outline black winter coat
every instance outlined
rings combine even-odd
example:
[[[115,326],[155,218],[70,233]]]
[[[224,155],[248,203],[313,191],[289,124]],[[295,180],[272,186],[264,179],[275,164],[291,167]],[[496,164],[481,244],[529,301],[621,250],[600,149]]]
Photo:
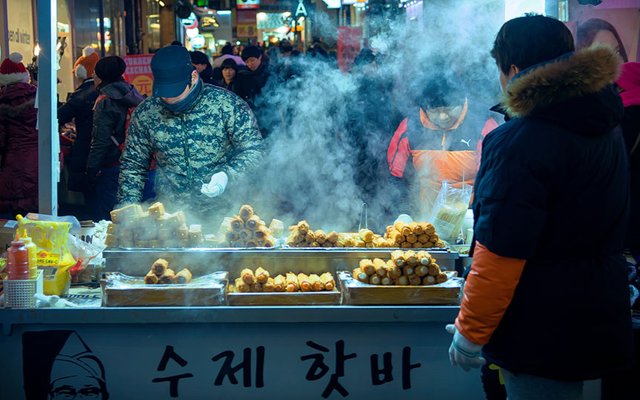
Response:
[[[71,149],[70,155],[66,158],[71,171],[84,174],[90,149],[93,124],[93,108],[98,95],[93,78],[83,82],[69,97],[67,102],[58,109],[58,121],[61,126],[75,119],[76,134],[76,138]]]
[[[100,168],[118,165],[121,153],[118,147],[111,138],[113,135],[119,144],[124,142],[127,115],[130,107],[135,107],[142,102],[143,98],[140,94],[132,85],[125,81],[118,81],[103,86],[98,89],[100,95],[95,104],[94,110],[91,148],[87,162],[87,175],[95,176]]]
[[[626,247],[632,250],[634,254],[640,253],[640,154],[640,105],[633,105],[625,108],[625,114],[621,124],[625,138],[625,140],[629,154],[630,173],[631,179],[630,185],[631,197],[631,207],[629,227],[626,239]]]
[[[497,255],[527,260],[521,278],[504,316],[483,352],[488,361],[516,373],[527,373],[555,379],[580,380],[596,378],[628,365],[631,355],[631,321],[626,267],[622,253],[629,206],[628,166],[624,142],[618,125],[623,115],[622,103],[611,83],[615,78],[618,66],[616,55],[608,49],[597,48],[585,50],[523,71],[512,80],[507,89],[505,107],[512,119],[489,134],[483,144],[482,162],[476,181],[474,206],[475,239]]]

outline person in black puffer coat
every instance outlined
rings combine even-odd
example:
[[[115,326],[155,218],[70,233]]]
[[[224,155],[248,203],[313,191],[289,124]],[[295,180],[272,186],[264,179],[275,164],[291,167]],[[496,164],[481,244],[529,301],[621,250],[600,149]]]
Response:
[[[67,101],[58,110],[58,121],[61,126],[73,120],[75,123],[76,137],[71,148],[70,155],[64,159],[69,169],[69,175],[67,186],[69,190],[82,192],[86,191],[85,173],[91,142],[91,135],[93,127],[93,108],[98,95],[95,85],[94,76],[95,66],[99,59],[98,55],[93,48],[88,47],[83,50],[83,55],[79,57],[74,66],[74,76],[83,83],[70,95]]]
[[[483,154],[474,189],[474,245],[472,266],[465,285],[463,301],[455,325],[448,325],[447,330],[454,335],[449,354],[452,364],[468,369],[490,363],[500,367],[508,397],[515,399],[553,398],[581,399],[584,380],[606,377],[628,368],[632,361],[632,337],[627,270],[623,252],[629,212],[629,174],[625,144],[619,125],[623,116],[623,106],[614,84],[621,60],[611,47],[592,47],[575,52],[571,32],[563,23],[552,18],[533,15],[509,20],[499,31],[491,54],[496,60],[504,93],[503,105],[510,119],[487,135],[483,143]]]
[[[204,84],[216,85],[216,80],[214,76],[213,69],[208,57],[205,53],[198,51],[191,51],[190,56],[192,63],[194,67],[198,72]]]
[[[94,107],[92,138],[90,151],[87,162],[86,175],[92,189],[88,201],[89,206],[94,212],[92,219],[96,221],[110,219],[109,214],[117,202],[118,179],[120,168],[121,147],[125,140],[126,126],[130,109],[135,108],[143,99],[139,92],[130,84],[123,79],[126,65],[123,59],[117,56],[110,56],[102,59],[97,63],[95,70],[95,79],[99,94]]]

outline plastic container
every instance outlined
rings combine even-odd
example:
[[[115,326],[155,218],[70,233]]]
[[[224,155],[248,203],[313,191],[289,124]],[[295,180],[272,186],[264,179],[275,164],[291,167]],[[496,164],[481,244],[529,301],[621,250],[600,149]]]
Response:
[[[37,263],[37,247],[30,237],[24,237],[19,240],[24,241],[26,247],[28,251],[29,261],[29,279],[36,279],[38,274]]]
[[[25,280],[29,279],[29,255],[27,247],[25,247],[25,242],[21,240],[11,241],[11,247],[7,250],[8,256],[7,262],[8,278],[10,280]]]
[[[34,295],[38,293],[43,294],[43,276],[42,271],[37,271],[37,279],[17,280],[4,279],[3,284],[5,295],[5,308],[35,308],[36,302]]]

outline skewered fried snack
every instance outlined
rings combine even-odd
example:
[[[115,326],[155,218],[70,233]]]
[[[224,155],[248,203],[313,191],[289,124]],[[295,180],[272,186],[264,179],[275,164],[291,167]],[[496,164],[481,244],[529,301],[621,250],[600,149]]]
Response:
[[[428,274],[428,275],[433,276],[438,276],[441,271],[438,265],[436,264],[432,264],[428,266],[429,271]]]
[[[381,279],[381,285],[391,285],[393,284],[393,280],[390,277],[386,276]]]
[[[326,233],[322,230],[316,230],[314,234],[315,238],[315,241],[322,245],[323,244],[325,243],[327,238]]]
[[[268,271],[261,267],[258,267],[255,272],[256,281],[263,284],[267,282],[270,275]]]
[[[432,262],[431,257],[429,253],[425,251],[421,251],[416,254],[417,260],[418,258],[419,263],[425,266],[429,266]]]
[[[202,243],[203,241],[202,226],[198,224],[193,224],[191,225],[190,225],[188,234],[189,240],[189,244],[193,247],[195,247]]]
[[[299,291],[300,287],[297,276],[291,272],[287,272],[285,276],[286,285],[285,288],[287,292],[294,292]]]
[[[425,234],[430,235],[430,236],[436,233],[436,230],[434,225],[430,223],[422,223],[421,225]]]
[[[182,284],[186,284],[192,281],[192,275],[191,271],[187,268],[184,268],[178,272],[173,279],[173,283]]]
[[[402,271],[394,264],[392,260],[389,260],[386,264],[386,270],[387,274],[390,278],[395,279],[401,276],[402,275]]]
[[[245,242],[244,247],[260,247],[258,243],[253,241],[247,241],[249,242]]]
[[[299,273],[297,276],[299,284],[300,290],[304,292],[310,291],[312,290],[312,286],[310,281],[309,276],[303,273]]]
[[[431,240],[429,235],[423,233],[418,236],[418,241],[419,241],[423,243],[428,244]]]
[[[225,233],[225,239],[230,243],[239,241],[239,233],[229,231]]]
[[[413,244],[417,242],[418,240],[417,236],[414,234],[410,234],[405,237],[406,241]]]
[[[367,229],[360,229],[360,231],[358,233],[359,237],[366,243],[368,243],[372,242],[374,238],[374,234],[371,230]]]
[[[152,265],[151,270],[156,276],[160,276],[163,275],[168,268],[169,264],[167,260],[160,258],[159,257]]]
[[[261,226],[254,232],[253,233],[253,238],[259,239],[263,239],[269,236],[269,231],[266,227],[262,226]]]
[[[246,221],[254,215],[254,211],[252,207],[249,205],[243,205],[240,207],[239,214],[240,218],[244,221]]]
[[[434,276],[428,275],[423,279],[423,284],[428,285],[432,285],[436,283],[436,279]]]
[[[402,267],[405,264],[404,253],[402,250],[396,250],[392,252],[391,253],[391,259],[398,267]]]
[[[439,283],[447,282],[448,278],[446,274],[447,273],[441,272],[436,276],[436,282]]]
[[[418,265],[415,269],[415,274],[420,277],[427,275],[429,270],[427,266],[422,265]]]
[[[382,279],[377,275],[371,275],[369,279],[369,283],[375,285],[380,285],[382,281]]]
[[[235,232],[239,232],[243,227],[244,223],[241,217],[237,216],[233,216],[229,224],[232,231]]]
[[[159,219],[165,215],[165,210],[164,205],[160,202],[156,202],[149,206],[148,211],[150,215],[157,219]]]
[[[423,234],[424,231],[423,226],[415,222],[413,222],[409,224],[409,225],[412,231],[415,235],[419,235]]]
[[[415,270],[413,266],[410,266],[408,265],[403,268],[403,275],[407,276],[412,275],[415,273]]]
[[[251,289],[250,285],[245,282],[240,278],[236,278],[235,281],[235,286],[237,291],[240,292],[249,292]]]
[[[263,284],[256,282],[250,286],[250,290],[253,292],[263,292]]]
[[[269,277],[265,283],[263,283],[263,291],[266,292],[274,292],[275,290],[275,283],[274,278],[270,277]]]
[[[355,268],[352,272],[352,276],[357,280],[364,283],[368,283],[369,281],[368,275],[363,271],[359,268]]]
[[[316,241],[315,238],[315,233],[312,231],[308,231],[310,232],[307,232],[304,238],[304,240],[308,243],[312,243]]]
[[[364,259],[359,261],[359,269],[368,275],[372,275],[375,273],[376,269],[374,264],[372,260],[368,259]]]
[[[299,221],[297,225],[299,231],[304,233],[305,235],[309,230],[310,232],[310,227],[309,223],[305,220],[301,220],[303,221]]]
[[[158,277],[154,272],[150,270],[145,276],[144,279],[144,283],[147,284],[154,284],[158,283],[159,278]]]
[[[335,244],[337,243],[339,238],[339,234],[337,232],[333,231],[327,235],[327,241],[331,242],[331,243]]]
[[[260,218],[256,215],[255,214],[246,220],[245,224],[246,228],[250,230],[250,231],[254,231],[258,229],[260,226]]]
[[[139,217],[143,212],[142,207],[138,204],[132,204],[121,208],[110,211],[110,216],[113,223],[119,224],[123,224],[135,219]]]
[[[334,290],[335,286],[335,281],[331,273],[330,272],[326,272],[321,275],[320,276],[320,280],[322,281],[325,290],[330,291]]]
[[[108,247],[117,247],[119,243],[119,241],[116,235],[112,234],[107,234],[105,240],[105,245]]]
[[[414,274],[415,275],[410,275],[408,276],[409,284],[413,286],[418,286],[422,284],[422,279],[418,276]]]
[[[241,229],[239,232],[239,236],[241,241],[246,241],[250,239],[253,235],[253,234],[250,230],[246,229]]]
[[[172,283],[175,276],[175,272],[171,269],[167,268],[164,272],[159,278],[158,284],[168,284]]]
[[[373,264],[375,268],[375,273],[381,277],[383,277],[387,275],[386,266],[386,262],[383,260],[379,258],[374,258],[373,260]]]
[[[309,279],[311,286],[311,290],[314,291],[321,291],[324,289],[324,285],[320,278],[321,277],[316,274],[311,274],[309,275]]]
[[[263,244],[262,242],[263,247],[268,247],[268,248],[276,246],[275,245],[275,240],[273,237],[269,236],[270,237],[265,238]]]
[[[274,279],[274,291],[279,292],[284,292],[286,289],[286,281],[284,276],[280,274],[281,275],[277,275]]]
[[[404,252],[403,258],[406,264],[413,265],[417,264],[418,260],[415,251],[411,250],[409,250]]]
[[[412,248],[412,244],[408,242],[404,241],[406,242],[402,242],[400,245],[401,248]]]
[[[409,281],[408,277],[403,275],[398,278],[396,282],[397,282],[397,285],[405,285],[403,286],[409,285]]]
[[[396,222],[395,222],[393,226],[397,231],[401,232],[404,227],[407,226],[404,222],[398,221]]]
[[[255,276],[253,271],[252,270],[248,268],[244,268],[241,272],[240,277],[241,275],[241,278],[246,284],[251,285],[256,282]]]

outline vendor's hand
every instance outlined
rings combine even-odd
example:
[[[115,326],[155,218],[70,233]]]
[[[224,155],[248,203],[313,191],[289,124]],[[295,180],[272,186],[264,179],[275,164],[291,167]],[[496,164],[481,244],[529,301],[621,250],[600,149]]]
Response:
[[[218,172],[212,176],[210,182],[207,184],[202,184],[201,193],[209,197],[216,197],[222,195],[227,186],[228,180],[228,175],[224,172]]]
[[[449,358],[452,366],[460,366],[463,370],[468,371],[472,368],[478,368],[485,364],[486,360],[481,355],[482,346],[471,342],[461,335],[453,324],[448,324],[446,327],[447,332],[454,335],[449,351]]]

